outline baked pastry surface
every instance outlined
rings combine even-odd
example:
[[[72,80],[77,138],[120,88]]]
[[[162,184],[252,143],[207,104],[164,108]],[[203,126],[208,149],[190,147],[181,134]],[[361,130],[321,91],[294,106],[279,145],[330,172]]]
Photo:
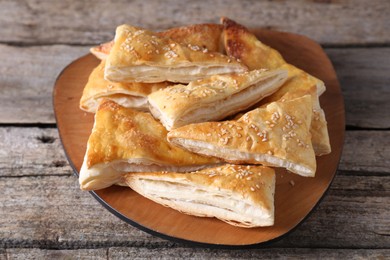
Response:
[[[284,83],[287,77],[287,70],[275,70],[269,71],[259,70],[255,70],[250,72],[237,74],[238,73],[218,75],[214,75],[197,81],[192,82],[188,85],[176,85],[156,91],[148,96],[148,101],[150,106],[150,110],[156,119],[157,117],[168,130],[192,123],[220,120],[230,115],[233,115],[252,106],[258,102],[263,98],[272,94]]]
[[[260,164],[268,166],[281,167],[285,168],[299,175],[307,177],[314,177],[316,170],[316,161],[314,152],[311,141],[310,127],[312,115],[311,108],[311,98],[309,94],[302,97],[290,100],[285,100],[271,103],[264,107],[260,107],[245,114],[237,120],[218,122],[210,122],[188,125],[175,129],[168,133],[168,140],[173,143],[179,146],[200,154],[217,157],[231,163],[246,164]]]
[[[94,190],[104,188],[120,182],[124,173],[129,172],[177,171],[178,172],[186,172],[201,169],[218,163],[218,159],[205,157],[188,151],[170,144],[166,139],[167,132],[165,128],[148,113],[141,112],[133,109],[123,107],[110,100],[103,100],[98,110],[95,115],[95,123],[87,144],[87,148],[83,164],[80,171],[79,181],[82,190]]]
[[[134,190],[144,196],[158,203],[182,212],[188,214],[203,217],[215,217],[235,226],[248,227],[270,226],[274,224],[274,206],[275,174],[274,170],[268,167],[260,166],[226,165],[214,168],[210,168],[195,172],[187,173],[176,173],[172,172],[162,173],[130,173],[125,176],[126,183]]]
[[[219,24],[196,24],[192,25],[184,26],[172,28],[161,32],[156,32],[156,35],[169,38],[181,44],[186,45],[198,46],[203,49],[206,49],[211,52],[217,52],[224,53],[224,45],[221,37],[223,28],[223,26]],[[95,46],[90,49],[90,52],[94,55],[99,59],[103,60],[107,58],[114,44],[114,40]]]
[[[117,28],[113,46],[107,59],[105,70],[105,78],[111,81],[120,82],[159,82],[166,81],[186,83],[212,75],[236,72],[240,73],[248,70],[246,67],[234,59],[217,52],[210,52],[206,49],[195,45],[182,45],[175,41],[169,38],[161,37],[156,34],[146,30],[127,25],[122,25]]]
[[[312,86],[316,88],[317,97],[313,97],[313,117],[311,129],[313,141],[312,141],[316,155],[322,155],[330,153],[331,149],[325,114],[320,106],[319,97],[326,89],[324,83],[320,80],[298,68],[286,62],[278,51],[264,44],[259,40],[243,26],[227,18],[222,18],[222,22],[224,26],[223,36],[225,44],[226,51],[229,55],[241,60],[250,70],[259,69],[271,69],[282,68],[288,70],[288,78],[284,85],[276,92],[263,100],[262,104],[269,102],[276,101],[288,92],[297,97],[305,91],[311,91]]]
[[[80,100],[80,108],[87,112],[95,113],[99,103],[103,98],[109,99],[125,107],[138,109],[144,111],[148,111],[147,95],[173,84],[168,82],[151,83],[131,82],[133,83],[110,82],[104,79],[104,72],[105,62],[103,59],[100,64],[91,72],[87,83],[84,88],[82,96]]]

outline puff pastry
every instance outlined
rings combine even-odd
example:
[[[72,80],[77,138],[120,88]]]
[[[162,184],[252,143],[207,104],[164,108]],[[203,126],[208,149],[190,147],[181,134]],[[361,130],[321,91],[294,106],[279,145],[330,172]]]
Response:
[[[204,157],[174,146],[167,142],[166,138],[167,132],[164,127],[149,114],[132,109],[123,107],[110,100],[103,100],[98,109],[95,115],[95,123],[90,136],[88,140],[86,153],[82,167],[80,171],[79,182],[82,190],[94,190],[104,188],[121,181],[123,174],[127,172],[139,172],[170,171],[185,172],[197,170],[218,163],[217,159]]]
[[[262,166],[253,166],[226,165],[216,168],[212,168],[190,173],[130,173],[125,176],[126,183],[134,190],[144,196],[158,203],[182,212],[188,214],[203,217],[215,217],[228,223],[233,225],[247,228],[265,226],[270,226],[274,224],[274,207],[275,173],[273,169]]]
[[[224,53],[224,45],[221,37],[222,33],[223,26],[216,24],[196,24],[194,25],[184,26],[180,27],[172,28],[168,30],[160,32],[156,32],[156,35],[163,37],[167,37],[181,44],[186,45],[198,46],[202,48],[202,50],[206,49],[211,52],[217,52]],[[114,40],[104,43],[98,46],[95,46],[90,49],[90,52],[98,58],[102,60],[106,59],[111,50],[111,49],[114,44]]]
[[[220,158],[228,162],[235,163],[240,163],[262,164],[268,166],[283,167],[291,171],[302,176],[314,177],[316,169],[316,161],[314,152],[311,141],[311,135],[309,130],[312,116],[310,94],[302,97],[290,100],[274,102],[265,107],[261,107],[244,114],[241,118],[236,121],[210,122],[188,125],[171,131],[168,135],[168,140],[177,145],[197,153]]]
[[[176,85],[154,92],[148,96],[148,101],[150,105],[150,110],[155,118],[158,118],[166,128],[168,130],[192,123],[219,120],[248,108],[255,104],[263,98],[275,92],[285,81],[287,77],[287,70],[271,70],[271,71],[257,70],[253,71],[239,74],[235,73],[231,74],[215,75],[196,81],[192,82],[188,85]]]
[[[198,46],[189,45],[185,46],[178,43],[170,38],[160,37],[149,31],[126,25],[122,25],[117,28],[113,46],[107,59],[105,70],[105,79],[117,82],[159,82],[166,81],[186,83],[212,75],[236,72],[239,73],[246,71],[246,67],[234,59],[217,52],[211,52]]]
[[[141,83],[137,82],[131,83],[125,83],[109,82],[104,79],[104,73],[105,61],[103,60],[92,72],[89,77],[87,84],[84,88],[82,96],[80,100],[80,108],[87,112],[95,113],[99,104],[100,100],[104,98],[112,100],[125,107],[133,108],[145,111],[148,111],[147,95],[165,87],[173,83],[166,82],[154,83]]]
[[[227,18],[222,18],[222,22],[224,26],[223,36],[227,53],[232,56],[241,60],[250,70],[263,68],[268,69],[282,68],[288,70],[288,78],[284,85],[276,92],[263,100],[263,103],[275,101],[279,99],[287,93],[294,93],[292,97],[297,97],[301,94],[308,94],[313,86],[316,88],[317,97],[312,94],[313,114],[313,118],[311,127],[312,141],[316,155],[321,155],[330,153],[331,149],[325,114],[320,105],[318,97],[325,91],[325,86],[322,81],[286,62],[278,51],[264,44],[259,40],[243,26]]]

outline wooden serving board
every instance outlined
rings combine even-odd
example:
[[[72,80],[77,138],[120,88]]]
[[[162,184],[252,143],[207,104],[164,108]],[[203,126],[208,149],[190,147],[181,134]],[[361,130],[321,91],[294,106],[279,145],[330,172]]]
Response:
[[[344,106],[340,87],[333,66],[321,47],[313,41],[303,36],[292,34],[258,29],[253,31],[260,40],[278,50],[288,62],[323,80],[328,90],[319,98],[326,115],[332,149],[332,154],[322,156],[317,158],[317,170],[315,178],[307,178],[298,176],[281,169],[277,169],[275,200],[275,224],[271,227],[246,229],[232,226],[213,218],[203,218],[186,215],[166,207],[157,204],[137,194],[129,188],[114,186],[90,193],[111,212],[125,221],[147,232],[169,239],[191,242],[199,244],[230,246],[244,246],[260,244],[271,241],[286,234],[303,221],[318,203],[329,187],[335,175],[340,158],[343,144],[345,127]],[[77,174],[81,166],[86,149],[86,144],[93,125],[93,115],[84,112],[79,109],[79,101],[91,70],[100,62],[93,56],[89,54],[76,60],[65,68],[56,81],[53,94],[55,114],[60,135],[65,151],[70,163]]]

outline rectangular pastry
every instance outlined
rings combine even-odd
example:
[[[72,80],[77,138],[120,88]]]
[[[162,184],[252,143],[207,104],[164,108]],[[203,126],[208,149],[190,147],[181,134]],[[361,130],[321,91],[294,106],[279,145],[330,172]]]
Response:
[[[140,194],[158,203],[187,214],[203,217],[215,217],[232,225],[249,228],[264,226],[272,226],[274,223],[274,207],[275,173],[273,169],[262,166],[225,165],[215,168],[211,168],[189,173],[177,173],[173,172],[161,173],[130,173],[125,176],[126,183],[134,190]]]
[[[117,28],[113,46],[107,59],[105,70],[105,79],[117,82],[159,82],[166,81],[186,83],[212,75],[236,72],[238,73],[246,71],[246,67],[234,59],[217,52],[211,52],[198,46],[188,45],[182,45],[170,38],[160,37],[152,32],[127,25],[122,25]]]
[[[86,190],[94,190],[101,189],[122,181],[123,174],[127,172],[140,172],[169,171],[186,172],[201,169],[218,163],[218,159],[210,158],[195,154],[171,144],[166,139],[167,133],[166,129],[148,113],[141,112],[133,109],[123,107],[110,100],[103,100],[98,109],[95,115],[95,122],[87,144],[87,148],[83,164],[80,171],[79,181],[81,189]]]
[[[125,107],[139,109],[137,110],[148,111],[147,95],[173,84],[168,82],[150,83],[133,82],[133,83],[110,82],[104,79],[104,72],[105,62],[103,59],[100,64],[94,69],[90,75],[87,83],[84,88],[82,96],[80,100],[80,108],[87,112],[95,113],[99,103],[102,99],[109,99]]]
[[[237,113],[250,107],[258,102],[263,98],[272,94],[284,83],[287,77],[287,70],[272,70],[270,71],[258,70],[253,71],[239,74],[235,73],[219,75],[215,75],[199,80],[191,82],[189,85],[176,85],[156,91],[148,96],[148,101],[150,106],[150,110],[155,118],[159,119],[168,131],[169,130],[192,123],[221,120],[226,117]]]
[[[224,45],[221,37],[222,33],[223,26],[218,24],[195,24],[186,26],[172,28],[161,32],[156,32],[157,36],[169,38],[183,45],[198,46],[203,50],[207,50],[211,52],[217,52],[224,53]],[[94,46],[89,51],[99,59],[103,60],[107,58],[114,44],[114,40],[104,43],[98,46]]]
[[[245,114],[239,119],[235,120],[219,122],[208,122],[188,125],[172,130],[168,135],[168,140],[174,144],[194,152],[205,155],[218,157],[230,163],[247,164],[260,164],[268,166],[281,167],[285,168],[296,174],[307,177],[314,177],[316,170],[316,160],[311,141],[310,127],[312,115],[311,106],[312,107],[310,94],[299,98],[271,103],[264,107],[260,107]]]

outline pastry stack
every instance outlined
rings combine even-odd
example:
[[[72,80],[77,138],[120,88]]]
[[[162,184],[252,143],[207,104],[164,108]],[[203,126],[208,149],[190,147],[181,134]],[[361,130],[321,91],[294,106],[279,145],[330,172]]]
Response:
[[[156,202],[187,214],[205,217],[214,217],[233,225],[247,228],[274,225],[275,167],[281,167],[304,177],[315,177],[317,156],[331,152],[325,115],[320,106],[319,97],[325,90],[325,84],[320,80],[286,62],[278,52],[260,41],[244,27],[227,18],[221,18],[221,24],[201,24],[175,28],[161,32],[154,32],[128,25],[122,25],[117,28],[114,40],[90,49],[101,62],[91,73],[80,100],[80,108],[96,115],[79,178],[80,186],[84,190],[98,190],[114,185],[123,185]]]

